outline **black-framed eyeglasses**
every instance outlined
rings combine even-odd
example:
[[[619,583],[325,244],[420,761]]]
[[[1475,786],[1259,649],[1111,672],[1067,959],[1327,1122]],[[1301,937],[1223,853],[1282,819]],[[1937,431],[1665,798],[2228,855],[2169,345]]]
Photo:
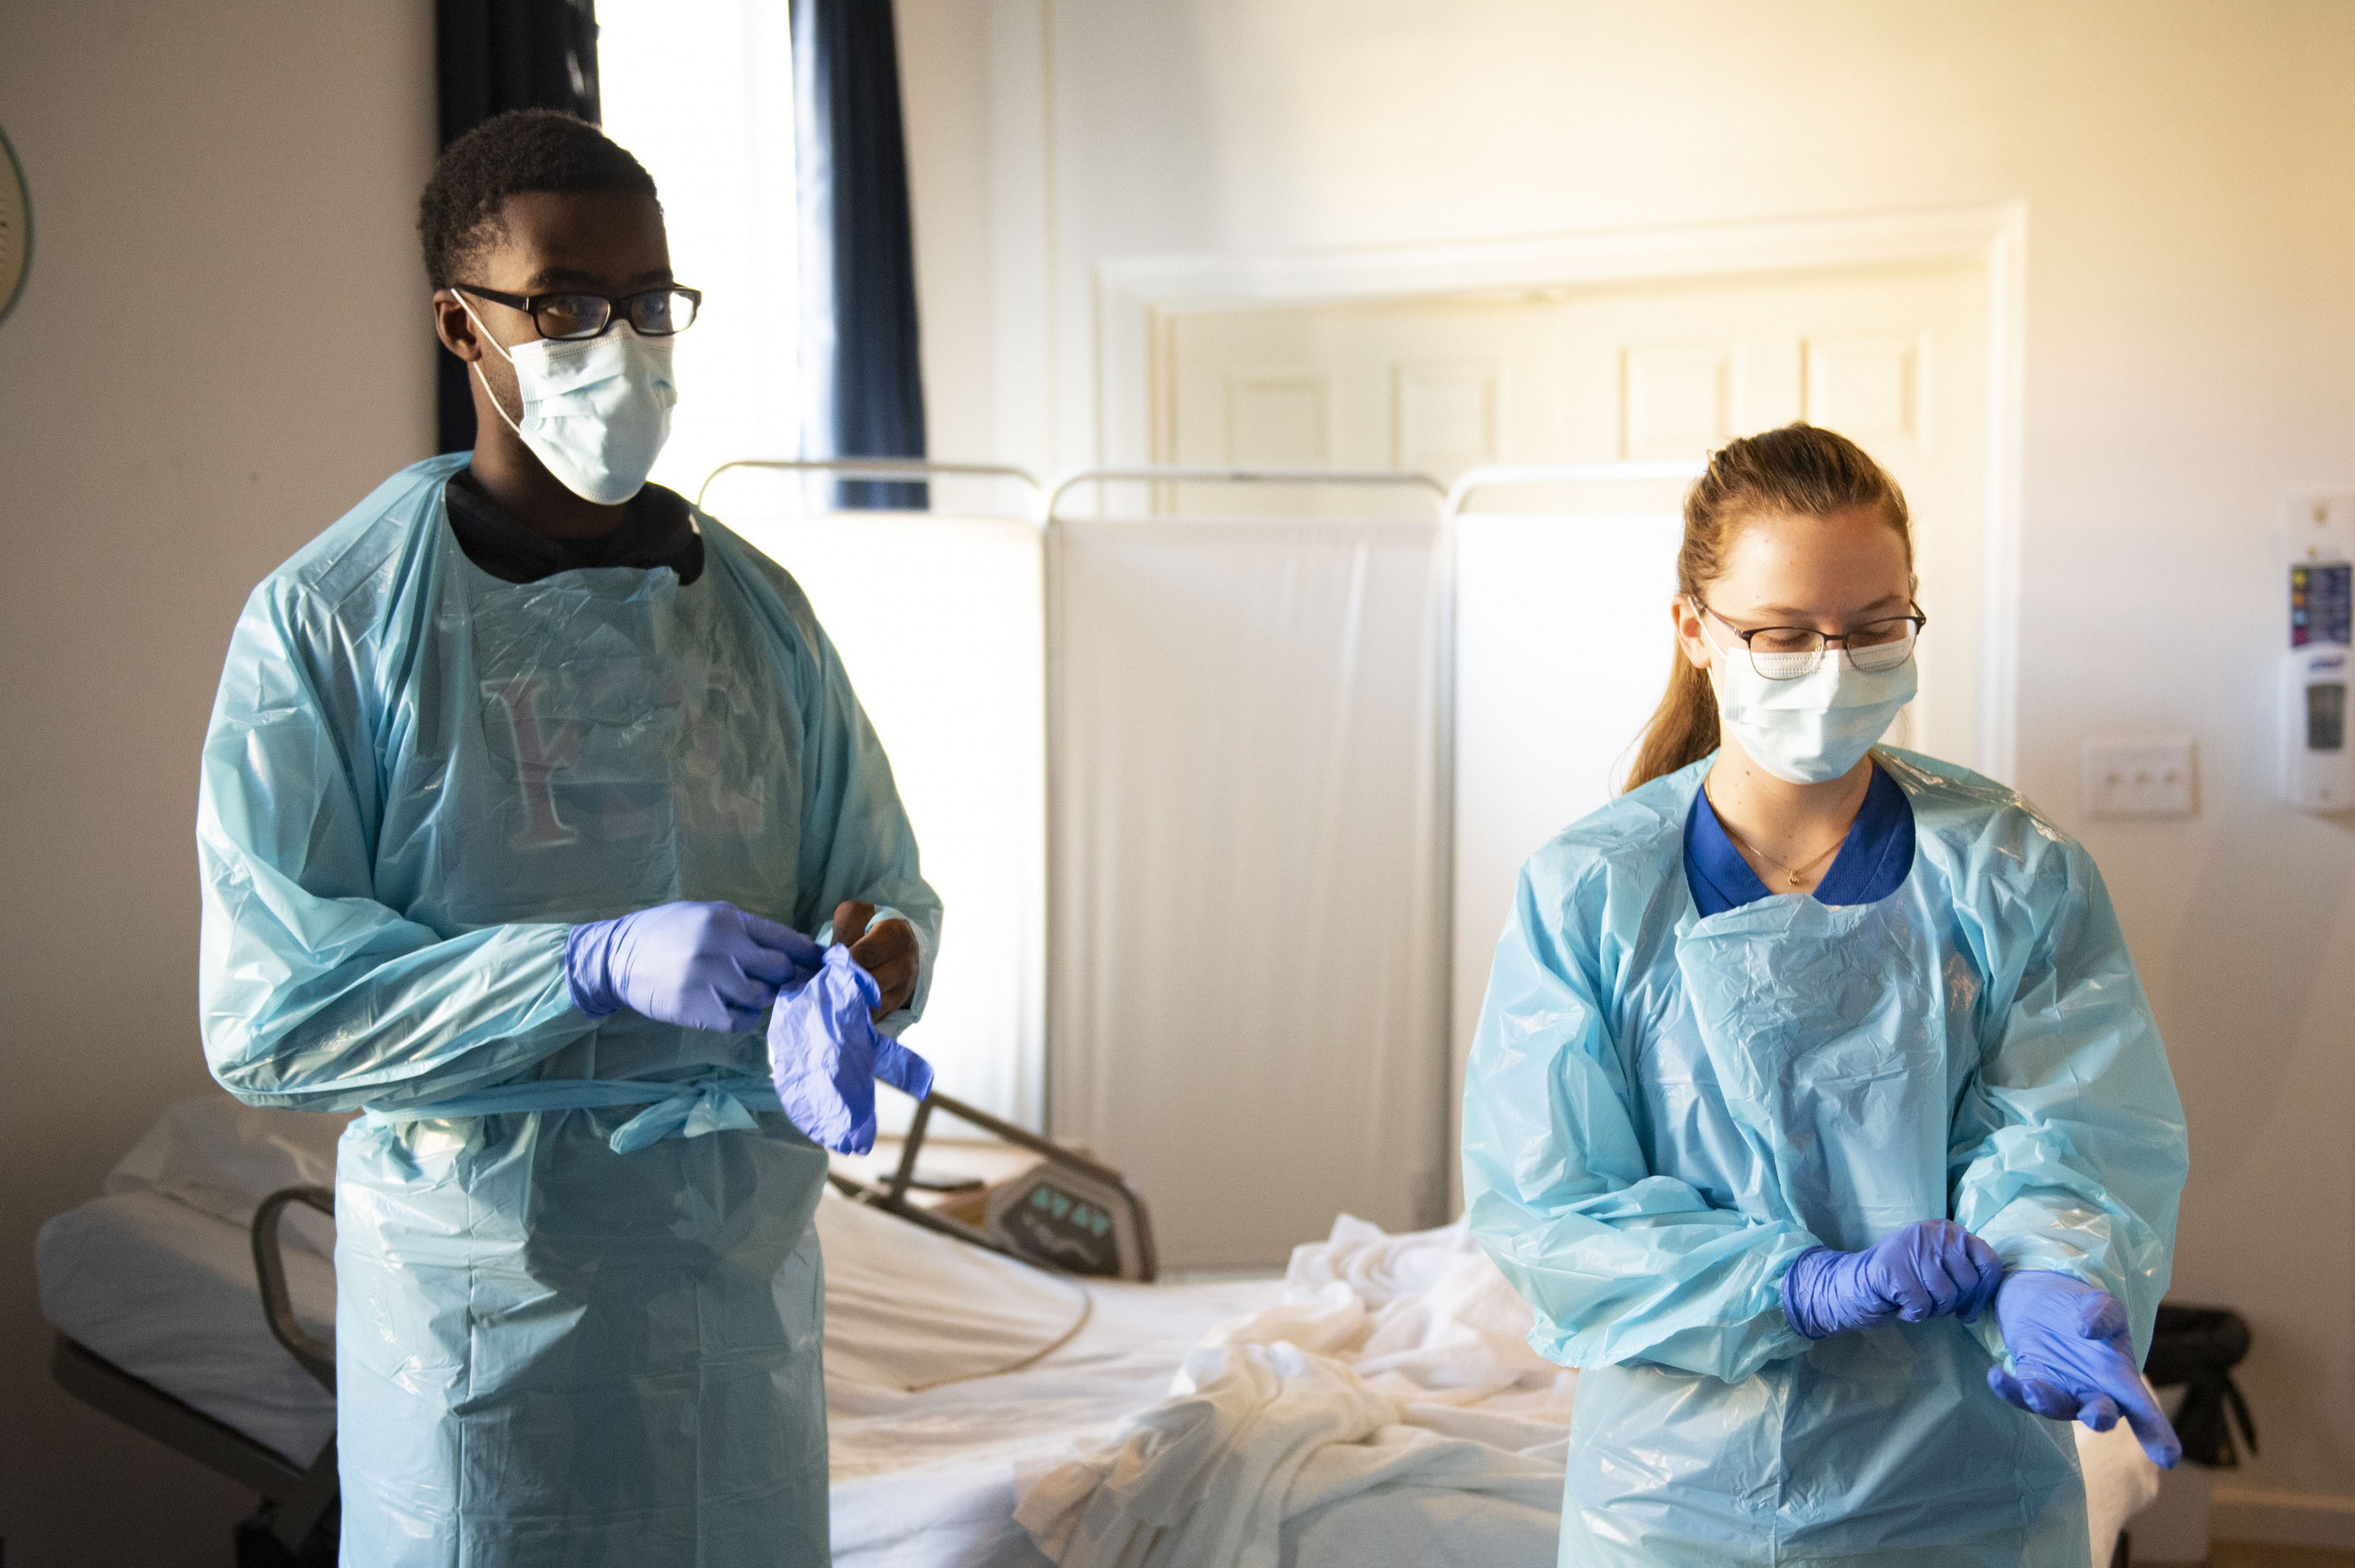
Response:
[[[456,290],[527,313],[543,337],[560,341],[600,337],[623,315],[641,336],[673,336],[694,324],[703,295],[698,290],[671,284],[617,297],[574,292],[518,295],[463,283],[451,285]]]
[[[1844,634],[1825,634],[1808,627],[1774,626],[1744,630],[1696,597],[1694,605],[1721,623],[1740,638],[1756,672],[1766,679],[1790,680],[1814,673],[1821,665],[1826,651],[1831,645],[1839,644],[1853,667],[1873,674],[1899,668],[1913,654],[1915,644],[1928,619],[1916,605],[1913,613],[1867,622]]]

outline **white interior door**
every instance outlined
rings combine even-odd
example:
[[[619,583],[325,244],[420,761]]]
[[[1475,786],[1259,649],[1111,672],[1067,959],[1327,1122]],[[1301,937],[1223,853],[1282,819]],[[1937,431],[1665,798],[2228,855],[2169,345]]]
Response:
[[[1921,645],[1922,690],[1894,740],[1968,767],[1980,760],[1987,441],[1987,301],[1984,272],[1968,267],[1853,269],[1755,279],[1711,280],[1582,291],[1561,302],[1563,450],[1620,459],[1696,458],[1735,436],[1801,420],[1849,435],[1889,469],[1905,491],[1913,519],[1921,601],[1932,623]]]
[[[1852,268],[1443,298],[1363,301],[1163,313],[1156,327],[1155,459],[1185,464],[1423,470],[1447,481],[1475,464],[1699,459],[1733,437],[1803,419],[1850,436],[1889,468],[1906,492],[1913,516],[1923,603],[1934,624],[1922,644],[1923,692],[1905,718],[1900,741],[1968,766],[1980,758],[1988,292],[1981,268],[1943,266]],[[1257,494],[1177,489],[1173,509],[1363,510],[1361,496],[1331,490],[1271,489]]]
[[[1181,313],[1163,322],[1156,461],[1178,464],[1300,468],[1405,469],[1449,479],[1468,466],[1515,460],[1513,453],[1550,450],[1562,420],[1557,309],[1548,302],[1518,298],[1460,297]],[[1180,507],[1337,511],[1364,505],[1357,493],[1328,488],[1196,493],[1181,490]]]

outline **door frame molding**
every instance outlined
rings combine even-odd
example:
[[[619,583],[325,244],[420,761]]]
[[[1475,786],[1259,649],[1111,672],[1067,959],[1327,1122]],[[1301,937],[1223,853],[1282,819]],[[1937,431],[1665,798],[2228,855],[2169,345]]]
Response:
[[[1152,462],[1156,421],[1155,352],[1173,317],[1190,311],[1566,287],[1910,263],[1953,263],[1977,267],[1985,274],[1988,309],[1979,769],[2009,782],[2017,762],[2027,212],[2023,203],[1587,231],[1464,241],[1276,253],[1112,259],[1097,264],[1097,462],[1130,467]]]

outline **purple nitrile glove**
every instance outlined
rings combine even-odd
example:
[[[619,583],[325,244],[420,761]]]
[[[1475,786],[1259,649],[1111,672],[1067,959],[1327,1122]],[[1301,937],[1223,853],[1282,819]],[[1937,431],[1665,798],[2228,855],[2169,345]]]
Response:
[[[736,1034],[755,1029],[782,986],[814,974],[823,960],[818,944],[783,925],[726,903],[680,901],[571,927],[566,939],[565,973],[572,1000],[585,1014],[602,1018],[623,1007],[659,1022]]]
[[[1951,1312],[1970,1322],[1992,1299],[2003,1278],[2003,1264],[1990,1245],[1949,1219],[1914,1221],[1870,1247],[1851,1253],[1820,1246],[1801,1254],[1787,1270],[1781,1288],[1786,1317],[1795,1330],[1811,1339],[1898,1321],[1919,1323]]]
[[[876,1029],[871,1014],[881,999],[877,982],[851,959],[849,946],[838,944],[826,948],[818,973],[806,983],[786,990],[773,1011],[768,1034],[773,1082],[784,1111],[795,1125],[816,1143],[840,1153],[865,1154],[872,1149],[876,1133],[873,1083],[879,1079],[921,1100],[931,1092],[933,1072],[922,1057]]]
[[[2008,1275],[1993,1303],[1998,1326],[2018,1373],[1990,1367],[1987,1381],[1996,1392],[2017,1407],[2056,1421],[2078,1420],[2096,1433],[2110,1430],[2123,1414],[2147,1455],[2161,1468],[2173,1468],[2182,1456],[2181,1444],[2141,1375],[2134,1357],[2126,1307],[2113,1294],[2055,1271],[2022,1270]]]

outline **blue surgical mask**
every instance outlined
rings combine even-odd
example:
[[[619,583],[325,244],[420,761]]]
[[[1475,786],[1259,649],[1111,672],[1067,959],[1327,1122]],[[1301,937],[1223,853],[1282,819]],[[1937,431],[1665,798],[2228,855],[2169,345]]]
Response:
[[[522,419],[511,418],[493,392],[492,404],[518,437],[560,483],[583,499],[608,506],[626,502],[642,488],[668,435],[677,393],[670,336],[643,337],[623,320],[598,337],[584,339],[533,339],[506,349],[474,318],[485,340],[515,368],[522,406]]]
[[[1731,651],[1719,646],[1710,671],[1721,726],[1761,767],[1778,779],[1796,784],[1819,784],[1844,776],[1875,745],[1918,688],[1918,667],[1913,657],[1888,672],[1858,670],[1842,650],[1828,649],[1815,671],[1794,679],[1775,680],[1761,676],[1738,646]]]

